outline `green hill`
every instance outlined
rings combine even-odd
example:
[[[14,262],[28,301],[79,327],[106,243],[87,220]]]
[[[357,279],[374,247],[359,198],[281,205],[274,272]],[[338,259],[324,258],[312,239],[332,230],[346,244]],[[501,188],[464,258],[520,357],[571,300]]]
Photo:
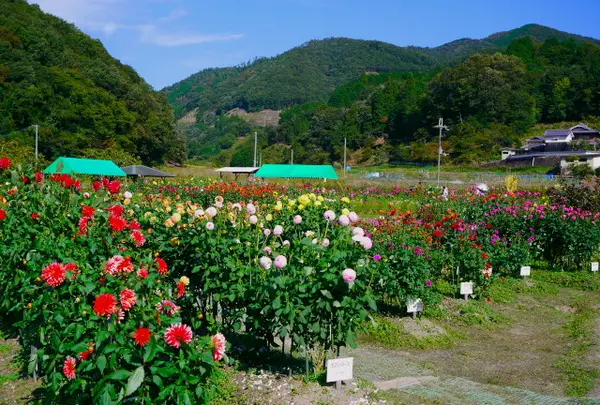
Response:
[[[534,24],[530,24],[513,30],[495,34],[483,39],[460,39],[435,48],[399,47],[388,43],[341,38],[331,38],[323,40],[313,40],[273,58],[261,58],[251,63],[229,68],[207,69],[195,74],[184,80],[162,90],[168,97],[170,103],[174,106],[176,117],[180,117],[198,107],[201,112],[212,111],[220,112],[237,107],[252,111],[267,109],[283,109],[297,104],[327,101],[336,87],[357,79],[365,72],[431,72],[437,65],[446,66],[455,64],[475,53],[491,53],[503,51],[512,40],[527,36],[538,42],[543,42],[549,38],[570,39],[580,42],[586,41],[599,42],[593,39],[571,34]]]
[[[132,68],[111,57],[100,42],[87,36],[71,24],[41,11],[37,5],[29,5],[25,0],[1,0],[0,6],[0,145],[4,153],[10,153],[10,148],[17,150],[33,150],[31,133],[20,131],[35,124],[40,125],[40,150],[48,160],[60,155],[119,156],[117,160],[130,161],[138,157],[145,162],[159,162],[167,159],[176,161],[184,158],[179,151],[184,150],[185,141],[178,138],[174,130],[172,111],[164,95],[154,91]]]

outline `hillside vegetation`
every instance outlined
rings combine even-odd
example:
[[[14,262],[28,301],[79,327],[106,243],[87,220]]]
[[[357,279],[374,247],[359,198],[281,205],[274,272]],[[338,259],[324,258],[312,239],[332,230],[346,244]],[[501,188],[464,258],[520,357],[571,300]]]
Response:
[[[176,134],[173,125],[173,114],[165,96],[156,92],[130,67],[111,57],[100,42],[89,37],[72,25],[56,17],[42,12],[37,5],[29,5],[25,0],[3,0],[0,4],[0,106],[0,146],[5,154],[13,156],[25,151],[33,151],[32,131],[20,131],[35,124],[40,125],[40,151],[48,160],[60,155],[105,157],[118,155],[121,162],[141,160],[145,162],[180,161],[185,158],[185,140]]]
[[[326,102],[300,104],[282,111],[280,126],[261,129],[260,146],[266,163],[287,162],[293,148],[295,162],[314,163],[342,162],[344,137],[353,156],[351,164],[378,164],[390,162],[431,162],[437,159],[437,131],[433,127],[442,116],[450,129],[444,136],[443,149],[448,155],[443,159],[457,163],[478,162],[498,158],[502,147],[519,146],[536,124],[549,124],[567,121],[584,121],[595,126],[600,115],[600,45],[593,42],[579,42],[571,37],[562,41],[554,38],[538,43],[529,36],[513,40],[503,52],[476,54],[456,65],[425,72],[364,73],[358,80],[351,81],[335,89]],[[227,148],[221,144],[217,163],[228,163],[234,156],[241,157],[244,164],[250,164],[252,143],[242,138]],[[223,127],[224,116],[213,115],[211,119],[196,126],[194,130],[206,134],[212,144],[223,138],[212,130],[204,131],[200,125],[215,129],[214,121]],[[242,137],[253,129],[237,126]]]

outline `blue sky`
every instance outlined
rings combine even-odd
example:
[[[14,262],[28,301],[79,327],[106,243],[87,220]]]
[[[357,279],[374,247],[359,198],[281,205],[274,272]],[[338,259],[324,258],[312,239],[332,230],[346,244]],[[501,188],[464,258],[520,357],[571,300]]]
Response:
[[[528,23],[536,23],[582,35],[600,38],[600,26],[598,19],[600,0],[392,0],[107,0],[29,0],[45,10],[75,24],[86,33],[101,40],[112,55],[123,62],[132,66],[156,89],[172,84],[204,68],[235,65],[262,56],[274,56],[309,40],[337,36],[364,39],[376,39],[399,45],[436,46],[463,37],[482,38],[492,33],[518,27]]]

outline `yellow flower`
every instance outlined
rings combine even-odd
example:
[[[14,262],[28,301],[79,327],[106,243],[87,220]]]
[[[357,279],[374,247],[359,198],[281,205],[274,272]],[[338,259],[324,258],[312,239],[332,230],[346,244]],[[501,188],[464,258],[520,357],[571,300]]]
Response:
[[[83,316],[87,315],[87,311],[82,311],[82,315],[85,315]]]
[[[173,209],[169,206],[167,206],[165,210],[167,212],[171,212],[172,210]]]
[[[316,195],[314,193],[310,193],[309,196],[309,198],[313,201],[317,200],[316,199]]]
[[[319,202],[323,202],[324,200],[325,199],[321,196],[318,196],[317,199]]]
[[[292,207],[295,206],[296,202],[296,200],[292,199],[288,201],[288,206]]]
[[[321,206],[322,205],[321,201],[316,201],[314,202],[315,206]]]
[[[131,200],[129,199],[125,199],[124,201],[124,205],[129,205],[131,202]]]
[[[276,206],[275,204],[274,208],[276,211],[281,211],[283,208],[282,202],[281,201],[277,201]]]
[[[274,217],[270,214],[267,214],[265,218],[267,221],[271,221],[273,218]]]
[[[188,286],[190,283],[190,281],[188,277],[184,276],[182,276],[179,281],[186,286]]]
[[[305,205],[304,204],[300,204],[298,207],[299,210],[303,210],[305,209]]]
[[[165,221],[165,226],[168,228],[170,228],[174,226],[175,225],[171,219],[172,218],[170,218]]]
[[[306,195],[300,195],[302,196],[298,197],[298,201],[301,202],[299,203],[305,206],[309,204],[310,202],[310,200],[308,196]]]
[[[171,216],[171,221],[176,224],[177,223],[181,221],[181,214],[177,212]]]
[[[348,197],[344,197],[340,199],[342,200],[341,201],[345,203],[350,203],[350,199]]]
[[[175,237],[176,238],[172,238],[170,242],[171,246],[174,246],[172,247],[179,245],[180,241]]]
[[[349,209],[345,208],[343,209],[342,210],[342,214],[347,215],[349,215],[350,211]]]

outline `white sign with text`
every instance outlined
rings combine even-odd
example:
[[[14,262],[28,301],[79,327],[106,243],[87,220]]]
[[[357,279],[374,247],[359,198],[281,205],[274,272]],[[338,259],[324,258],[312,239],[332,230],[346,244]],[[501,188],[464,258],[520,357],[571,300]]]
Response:
[[[592,262],[591,265],[591,271],[594,272],[598,272],[599,268],[599,263],[597,262]]]
[[[407,307],[407,313],[423,312],[423,303],[421,299],[417,298],[418,299],[414,299],[408,300]]]
[[[460,294],[463,295],[472,295],[473,293],[473,283],[471,282],[461,282],[460,287]]]
[[[353,358],[349,357],[350,358],[342,358],[332,359],[327,361],[327,370],[326,381],[331,382],[349,380],[353,380]]]
[[[529,266],[522,266],[520,269],[520,275],[526,277],[526,276],[530,276],[531,272],[531,267]]]

